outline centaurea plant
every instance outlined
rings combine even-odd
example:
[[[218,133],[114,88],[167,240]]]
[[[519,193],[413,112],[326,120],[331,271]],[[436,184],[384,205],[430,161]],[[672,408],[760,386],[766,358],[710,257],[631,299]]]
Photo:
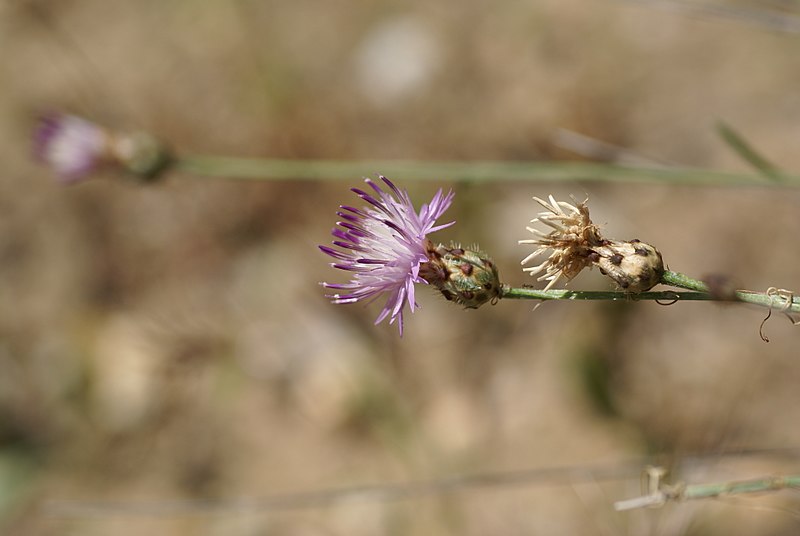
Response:
[[[119,169],[135,177],[147,180],[155,178],[173,162],[171,153],[162,142],[145,132],[120,132],[111,130],[78,116],[62,113],[49,113],[40,117],[34,132],[34,155],[36,159],[51,168],[60,181],[65,184],[76,183],[89,178],[96,172],[102,169]]]
[[[415,297],[415,285],[420,284],[433,284],[449,300],[474,308],[498,296],[500,289],[496,269],[490,259],[477,249],[467,250],[454,244],[434,246],[428,235],[450,226],[455,222],[437,225],[436,221],[451,205],[454,195],[452,191],[446,194],[440,189],[428,204],[423,204],[417,214],[406,190],[398,189],[390,180],[380,176],[383,186],[369,179],[364,180],[373,192],[355,188],[351,190],[369,206],[362,208],[342,205],[337,213],[341,219],[331,233],[334,237],[333,246],[318,246],[322,251],[337,260],[330,266],[353,273],[352,279],[346,283],[322,282],[323,286],[336,292],[327,295],[334,303],[341,304],[373,299],[385,295],[386,301],[377,319],[376,324],[389,317],[390,324],[396,321],[401,335],[403,331],[403,315],[406,305],[412,313],[418,306]]]
[[[351,303],[386,295],[386,301],[376,323],[390,316],[390,323],[397,321],[401,336],[403,331],[403,312],[406,306],[413,312],[418,305],[415,298],[415,284],[427,282],[420,276],[420,264],[427,262],[426,247],[427,235],[454,224],[435,225],[436,221],[449,207],[453,198],[452,191],[446,194],[439,190],[430,203],[422,206],[420,212],[416,213],[407,193],[400,190],[386,178],[380,177],[388,191],[369,179],[365,180],[373,194],[354,187],[353,192],[370,206],[363,208],[342,205],[337,213],[341,219],[332,231],[335,247],[319,246],[323,252],[337,260],[331,266],[353,273],[352,280],[347,283],[321,283],[324,287],[336,291],[328,296],[336,304]]]
[[[527,227],[528,231],[534,235],[533,239],[520,240],[518,243],[536,245],[536,250],[521,261],[524,265],[550,249],[551,255],[538,266],[522,268],[524,272],[536,275],[545,272],[537,280],[548,280],[546,291],[563,277],[569,281],[585,268],[599,267],[601,273],[613,279],[621,290],[631,293],[639,293],[649,290],[661,281],[665,271],[661,253],[655,248],[637,239],[626,241],[607,239],[601,236],[598,226],[592,222],[586,201],[570,203],[556,200],[550,195],[549,203],[537,197],[532,198],[546,209],[530,222],[544,224],[551,230],[547,234],[534,227]]]
[[[800,174],[780,173],[780,181],[765,182],[763,174],[725,172],[709,169],[566,161],[459,160],[451,161],[308,159],[264,157],[236,157],[213,155],[174,154],[166,149],[166,144],[149,134],[140,132],[130,141],[122,144],[117,156],[112,156],[111,163],[138,176],[150,179],[161,177],[168,171],[178,171],[194,177],[260,181],[301,179],[341,180],[382,170],[385,174],[418,181],[522,182],[526,183],[555,181],[588,180],[600,182],[638,182],[700,185],[704,184],[724,187],[751,186],[773,187],[777,185],[800,186]],[[66,113],[56,112],[42,116],[35,134],[36,156],[61,178],[69,168],[41,150],[42,140],[49,144],[54,132],[58,132],[78,119],[89,124],[92,130],[98,129],[113,136],[129,136]],[[94,151],[84,152],[84,136],[69,136],[61,139],[69,140],[64,149],[79,162],[85,161],[85,154],[92,158]],[[79,179],[89,178],[94,168],[90,166],[72,177]]]
[[[618,240],[605,238],[591,219],[586,201],[562,202],[550,196],[548,200],[534,198],[544,209],[530,222],[544,224],[549,233],[530,226],[526,229],[535,237],[518,241],[523,245],[533,245],[535,249],[522,260],[523,266],[549,252],[547,258],[538,265],[526,267],[522,270],[547,282],[546,289],[516,288],[500,283],[498,271],[491,259],[477,248],[466,250],[455,244],[434,246],[426,235],[453,224],[435,225],[435,221],[452,204],[453,192],[443,195],[441,189],[417,215],[406,192],[397,188],[388,179],[381,177],[389,192],[367,179],[375,195],[353,188],[356,194],[371,206],[362,210],[343,205],[337,214],[343,219],[333,231],[335,248],[320,246],[322,251],[338,260],[333,267],[355,273],[352,280],[344,284],[322,283],[330,289],[347,291],[328,295],[336,303],[352,303],[386,294],[387,300],[376,323],[390,316],[390,323],[397,321],[402,335],[405,304],[413,312],[416,308],[414,286],[419,283],[433,284],[448,299],[469,308],[476,308],[485,303],[495,303],[500,299],[569,300],[660,300],[672,302],[696,300],[738,301],[756,304],[785,313],[800,313],[800,301],[791,292],[772,288],[763,293],[741,290],[722,291],[703,282],[665,269],[661,253],[655,247],[640,240]],[[617,291],[584,291],[558,290],[551,288],[560,280],[570,281],[584,269],[595,267],[615,282]],[[658,284],[687,289],[692,292],[650,291]]]
[[[539,264],[522,269],[547,285],[543,290],[501,284],[496,266],[479,248],[466,249],[455,243],[435,245],[427,236],[452,224],[435,225],[453,201],[453,193],[443,194],[441,190],[417,214],[407,193],[381,176],[382,185],[366,180],[374,193],[352,190],[370,206],[361,209],[342,205],[333,247],[321,246],[322,251],[338,260],[332,266],[352,273],[349,283],[323,283],[334,303],[350,303],[387,297],[376,323],[388,318],[403,331],[403,309],[416,310],[415,285],[432,284],[445,298],[471,309],[505,299],[562,300],[703,300],[748,302],[790,315],[800,313],[800,300],[790,291],[773,287],[764,292],[736,290],[666,270],[659,250],[639,240],[622,241],[605,238],[591,220],[586,202],[534,199],[546,210],[531,221],[546,226],[546,232],[531,226],[526,229],[535,236],[519,242],[535,248],[522,261],[523,266],[547,254]],[[625,167],[593,164],[510,162],[363,162],[175,156],[162,142],[146,133],[117,132],[70,114],[57,113],[42,116],[34,135],[34,156],[51,168],[63,183],[81,182],[98,169],[126,171],[130,175],[147,180],[161,177],[170,169],[203,176],[234,178],[302,178],[335,179],[382,167],[416,180],[436,175],[451,179],[560,180],[579,177],[600,180],[652,180],[733,185],[758,183],[758,178],[701,170]],[[584,269],[595,267],[614,281],[615,291],[583,291],[552,288],[560,281],[568,282]],[[691,292],[651,291],[658,284],[681,288]],[[800,177],[781,175],[785,184],[800,184]]]
[[[65,114],[50,113],[41,117],[34,134],[34,155],[36,159],[51,167],[61,182],[70,183],[82,180],[104,163],[109,158],[109,136],[104,129],[91,122],[79,117]]]

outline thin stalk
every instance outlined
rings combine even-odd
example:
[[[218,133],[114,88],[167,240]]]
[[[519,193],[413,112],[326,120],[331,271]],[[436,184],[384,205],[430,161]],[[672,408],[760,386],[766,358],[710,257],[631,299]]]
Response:
[[[735,301],[757,305],[788,313],[800,313],[800,297],[794,297],[790,292],[773,289],[763,292],[744,290],[735,291],[732,296],[717,296],[709,292],[708,286],[703,282],[679,273],[667,271],[662,278],[662,284],[689,290],[693,292],[653,291],[637,293],[630,293],[614,291],[584,291],[559,289],[555,290],[541,290],[525,288],[517,288],[504,285],[501,292],[501,298],[510,299],[553,300],[659,300],[671,302],[678,301]]]
[[[560,289],[554,290],[542,290],[504,286],[501,293],[501,298],[508,299],[553,300],[579,300],[583,301],[600,300],[622,300],[626,301],[649,300],[678,301],[711,301],[715,300],[710,294],[698,292],[652,291],[635,294],[616,291],[585,291]]]
[[[390,177],[401,177],[405,180],[458,181],[486,182],[491,181],[573,181],[577,180],[611,182],[663,182],[675,184],[731,186],[776,186],[775,182],[766,182],[759,175],[673,167],[645,167],[583,162],[476,161],[353,160],[246,158],[208,156],[182,156],[173,163],[175,169],[192,175],[216,178],[258,180],[286,180],[293,179],[326,180],[349,180],[361,176],[374,176],[377,172]],[[784,175],[784,185],[800,186],[800,175]]]
[[[771,288],[764,292],[759,292],[747,290],[736,290],[731,296],[714,298],[719,301],[738,301],[775,309],[782,312],[793,313],[800,313],[800,297],[796,297],[788,291]],[[708,293],[710,288],[704,282],[689,277],[681,273],[666,271],[662,277],[662,284],[699,292]]]
[[[679,494],[680,499],[688,500],[718,497],[724,495],[730,495],[748,493],[753,493],[800,487],[800,475],[791,475],[782,477],[774,477],[750,480],[709,484],[701,484],[688,486],[682,490]]]
[[[726,496],[775,491],[790,488],[800,488],[800,475],[789,475],[787,476],[763,478],[748,480],[706,484],[667,486],[657,490],[653,493],[644,496],[615,502],[615,510],[620,511],[644,507],[662,506],[669,501],[679,501],[722,497]]]
[[[661,283],[667,285],[700,292],[709,292],[709,287],[705,283],[699,280],[691,278],[681,273],[669,271],[665,271],[661,279]]]
[[[592,483],[624,480],[641,473],[642,465],[652,462],[652,457],[600,464],[526,468],[485,472],[444,475],[429,479],[398,482],[389,482],[343,487],[315,489],[271,495],[262,497],[176,500],[162,499],[137,501],[91,500],[55,500],[44,502],[42,510],[43,515],[58,517],[143,516],[153,517],[187,515],[207,515],[238,512],[267,513],[322,508],[344,501],[384,502],[411,499],[469,489],[501,489],[516,486],[550,486],[562,484],[572,486],[581,482]],[[724,457],[780,456],[795,460],[800,452],[797,446],[775,448],[734,450],[681,456],[675,461],[674,470],[694,470],[706,467],[709,461],[717,462]],[[657,492],[661,483],[660,478],[652,489]]]
[[[716,127],[718,132],[721,137],[736,153],[756,170],[760,172],[768,179],[779,182],[783,180],[781,171],[762,155],[740,134],[724,122],[720,121]]]

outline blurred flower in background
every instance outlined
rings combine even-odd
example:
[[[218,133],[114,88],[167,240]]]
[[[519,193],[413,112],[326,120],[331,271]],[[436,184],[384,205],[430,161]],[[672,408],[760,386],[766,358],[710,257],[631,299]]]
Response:
[[[104,167],[121,169],[137,177],[144,179],[153,179],[159,176],[173,160],[170,153],[164,144],[149,134],[142,132],[124,133],[111,131],[80,117],[56,112],[42,116],[34,133],[34,154],[36,159],[49,166],[63,184],[71,184],[88,178],[96,171]]]
[[[110,157],[109,135],[105,130],[93,123],[76,116],[58,113],[50,113],[41,118],[34,134],[34,153],[37,159],[51,168],[63,183],[74,183],[87,177],[106,160]]]
[[[450,226],[453,222],[436,226],[435,222],[449,207],[454,196],[452,191],[445,194],[439,189],[429,204],[423,204],[417,215],[406,190],[399,189],[385,177],[379,177],[391,192],[386,191],[370,179],[364,179],[376,195],[354,188],[353,192],[372,206],[362,209],[342,205],[337,213],[342,219],[332,231],[337,249],[326,246],[319,246],[322,251],[339,261],[330,265],[354,273],[353,279],[346,284],[321,283],[326,288],[346,291],[327,295],[336,303],[353,303],[361,300],[374,298],[385,293],[389,295],[375,324],[390,316],[390,323],[397,321],[401,336],[403,331],[403,309],[407,303],[412,312],[416,308],[414,284],[427,282],[420,275],[420,266],[428,261],[429,243],[428,234]]]

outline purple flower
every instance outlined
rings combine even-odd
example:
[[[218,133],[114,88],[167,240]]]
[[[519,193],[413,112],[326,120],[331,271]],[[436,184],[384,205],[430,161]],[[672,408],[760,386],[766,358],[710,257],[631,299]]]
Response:
[[[57,113],[47,115],[42,117],[34,134],[34,150],[36,158],[46,164],[66,183],[72,183],[84,178],[108,156],[109,146],[109,137],[104,129],[82,118],[70,115]]]
[[[336,268],[353,272],[351,282],[343,284],[321,283],[325,288],[342,291],[327,295],[335,303],[352,303],[386,294],[386,302],[375,323],[380,322],[390,315],[390,324],[397,320],[401,336],[403,331],[403,310],[407,302],[412,313],[418,305],[415,301],[415,283],[427,283],[420,275],[420,265],[428,261],[426,234],[451,226],[454,222],[436,226],[434,221],[448,209],[454,196],[452,191],[445,195],[439,190],[429,204],[423,205],[417,215],[406,191],[398,189],[392,182],[381,176],[389,192],[368,178],[364,180],[375,192],[369,193],[353,187],[353,192],[370,205],[362,209],[341,205],[337,215],[342,219],[332,231],[333,243],[338,249],[326,246],[319,246],[322,251],[339,261],[330,265]]]

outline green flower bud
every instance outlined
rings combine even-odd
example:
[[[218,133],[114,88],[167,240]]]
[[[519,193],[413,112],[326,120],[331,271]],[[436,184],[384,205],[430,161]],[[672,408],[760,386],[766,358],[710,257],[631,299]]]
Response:
[[[150,180],[158,178],[164,170],[168,168],[173,159],[169,150],[161,141],[145,132],[135,132],[131,133],[113,133],[111,140],[111,150],[116,160],[126,170],[135,176],[145,180]]]
[[[452,243],[447,247],[441,244],[436,246],[429,242],[427,249],[429,261],[420,265],[420,276],[440,290],[443,296],[448,300],[463,305],[467,308],[477,308],[488,302],[495,302],[500,297],[501,285],[497,269],[493,261],[482,251],[475,246],[471,249],[466,249]]]

